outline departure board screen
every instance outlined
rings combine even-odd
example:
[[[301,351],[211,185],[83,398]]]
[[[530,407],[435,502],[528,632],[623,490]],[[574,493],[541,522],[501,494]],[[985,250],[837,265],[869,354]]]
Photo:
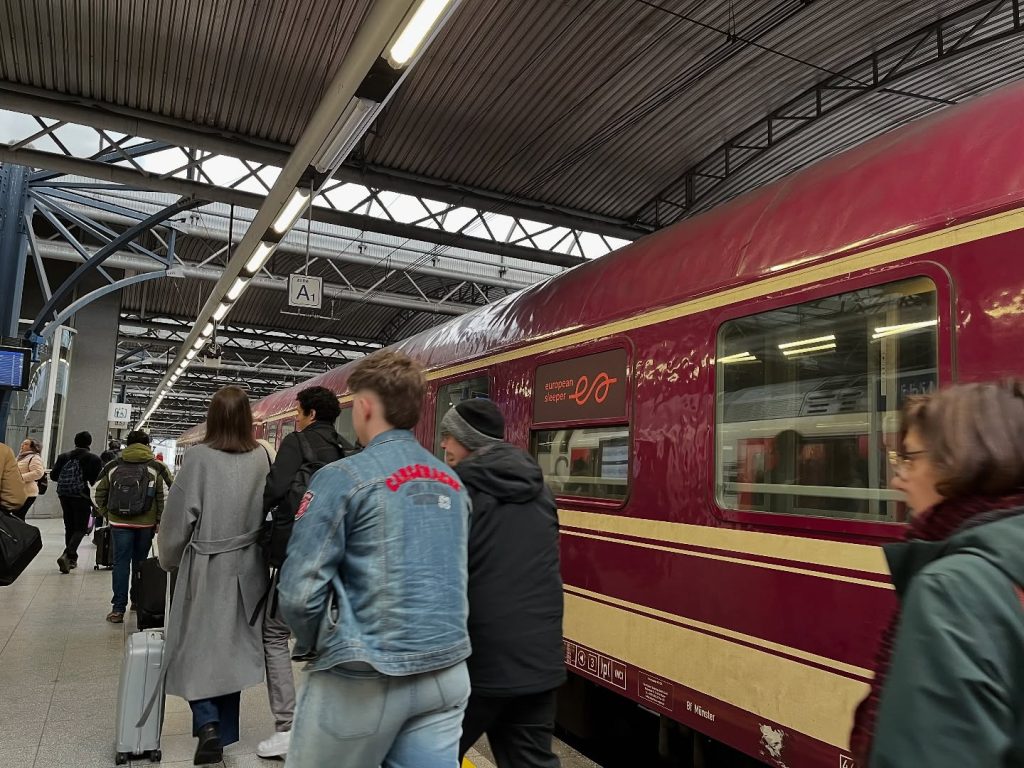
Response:
[[[0,346],[0,389],[26,389],[28,384],[29,365],[31,350],[24,348]]]

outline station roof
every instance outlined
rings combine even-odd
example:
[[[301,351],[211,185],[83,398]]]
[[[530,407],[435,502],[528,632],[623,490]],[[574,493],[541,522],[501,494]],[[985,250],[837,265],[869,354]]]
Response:
[[[401,87],[352,164],[559,207],[645,230],[678,217],[654,218],[649,206],[691,167],[794,96],[909,36],[906,49],[897,46],[882,62],[882,74],[904,60],[886,88],[875,88],[818,131],[790,141],[798,151],[772,152],[785,158],[747,171],[757,183],[1016,76],[1024,48],[1009,2],[881,2],[833,3],[810,0],[617,0],[491,0],[463,3]],[[85,0],[70,5],[13,0],[5,4],[4,28],[13,32],[0,47],[0,107],[17,96],[67,104],[164,123],[198,135],[229,139],[246,148],[287,149],[299,138],[372,0],[268,0],[264,2],[185,0]],[[866,84],[856,72],[843,81],[849,89]],[[944,20],[945,56],[935,33]],[[730,186],[732,195],[751,184],[741,181]]]
[[[329,318],[289,310],[279,280],[308,262],[300,232],[278,253],[266,278],[241,299],[229,319],[246,365],[258,364],[259,336],[273,329],[309,339],[308,347],[274,346],[286,367],[309,351],[320,366],[331,339],[369,345],[389,343],[739,195],[852,145],[1017,77],[1024,58],[1024,33],[1016,4],[1004,0],[832,3],[821,0],[463,0],[344,165],[311,228],[315,265],[335,293]],[[184,340],[171,326],[185,322],[209,293],[211,255],[226,245],[225,218],[252,216],[344,63],[357,31],[378,0],[133,0],[79,0],[73,4],[9,0],[0,9],[0,129],[14,112],[36,119],[17,141],[0,134],[0,161],[51,169],[64,181],[102,170],[95,177],[133,186],[130,207],[151,211],[188,192],[217,163],[236,163],[236,181],[205,177],[224,194],[176,223],[180,279],[138,283],[122,293],[127,357],[132,334],[147,333],[144,346],[157,352]],[[90,127],[134,157],[105,159],[66,145],[65,125]],[[141,155],[147,140],[197,159],[173,172],[174,159],[157,168]],[[78,190],[105,205],[130,205],[113,190]],[[427,216],[395,214],[381,195],[393,191],[396,209],[419,202]],[[430,200],[452,205],[443,219]],[[131,274],[131,253],[121,258]]]

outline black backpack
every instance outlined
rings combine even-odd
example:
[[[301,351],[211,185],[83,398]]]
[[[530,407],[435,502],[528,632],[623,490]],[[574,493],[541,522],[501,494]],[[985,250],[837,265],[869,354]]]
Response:
[[[59,496],[70,497],[88,497],[88,486],[85,482],[79,457],[72,457],[67,459],[59,474],[58,479],[57,491]]]
[[[153,479],[150,473],[149,462],[130,463],[118,458],[116,465],[110,472],[108,497],[106,507],[108,512],[123,518],[135,517],[143,514],[151,508],[155,495],[155,487],[151,493]]]
[[[332,462],[345,457],[344,447],[336,443],[324,441],[328,445],[336,449],[337,457],[324,461],[318,458],[310,443],[309,437],[303,432],[296,432],[296,436],[298,440],[302,457],[302,463],[291,483],[288,494],[283,502],[270,511],[270,519],[264,522],[261,534],[261,543],[267,563],[274,569],[280,568],[286,557],[288,546],[297,511],[308,488],[311,479],[315,472]]]

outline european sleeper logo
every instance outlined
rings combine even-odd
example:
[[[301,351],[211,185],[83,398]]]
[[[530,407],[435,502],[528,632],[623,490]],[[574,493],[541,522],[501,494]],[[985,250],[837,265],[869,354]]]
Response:
[[[600,404],[604,402],[613,386],[618,380],[609,376],[606,372],[600,372],[591,383],[586,375],[581,376],[577,382],[575,392],[569,397],[582,407],[593,397],[595,403]]]

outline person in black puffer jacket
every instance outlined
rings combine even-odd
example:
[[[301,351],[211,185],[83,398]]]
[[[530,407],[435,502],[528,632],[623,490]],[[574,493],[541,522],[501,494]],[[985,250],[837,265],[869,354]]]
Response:
[[[563,598],[559,556],[559,536],[556,504],[537,462],[521,449],[504,442],[504,420],[498,407],[488,399],[472,399],[461,402],[445,414],[441,427],[446,462],[456,470],[473,500],[468,557],[469,632],[473,650],[468,663],[473,691],[464,718],[459,760],[485,732],[499,768],[549,768],[560,764],[552,749],[557,689],[566,679],[562,640]]]

